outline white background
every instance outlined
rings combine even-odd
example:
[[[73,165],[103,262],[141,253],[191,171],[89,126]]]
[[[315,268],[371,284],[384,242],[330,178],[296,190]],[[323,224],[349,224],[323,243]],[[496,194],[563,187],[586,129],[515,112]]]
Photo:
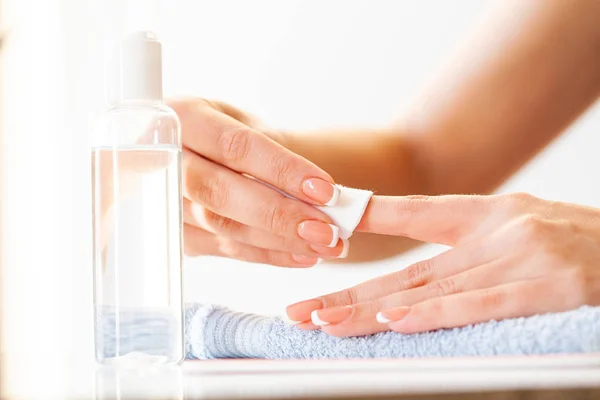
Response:
[[[165,91],[167,95],[191,95],[221,99],[256,114],[273,126],[297,129],[349,126],[373,127],[387,125],[397,117],[464,36],[488,2],[476,0],[446,1],[300,0],[206,1],[163,0],[147,1],[89,0],[3,0],[2,27],[9,33],[2,56],[1,94],[2,248],[3,352],[9,352],[10,372],[14,377],[35,373],[39,358],[53,360],[57,375],[68,362],[92,358],[90,187],[88,131],[92,117],[103,106],[103,58],[108,39],[128,29],[154,29],[164,44]],[[210,258],[185,260],[185,299],[221,303],[245,311],[280,313],[289,303],[350,285],[403,266],[441,250],[429,245],[404,256],[376,264],[355,266],[319,266],[311,270],[287,270]],[[600,206],[600,189],[595,178],[600,170],[600,108],[596,107],[525,169],[503,187],[501,191],[526,191],[542,197]],[[44,390],[62,385],[60,379],[49,379]],[[10,385],[27,387],[27,380],[10,379]]]

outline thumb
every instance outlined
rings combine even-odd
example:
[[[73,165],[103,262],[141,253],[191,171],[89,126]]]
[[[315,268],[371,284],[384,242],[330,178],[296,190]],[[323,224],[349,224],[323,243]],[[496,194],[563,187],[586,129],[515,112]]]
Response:
[[[443,196],[373,196],[360,223],[357,227],[358,231],[406,237],[421,241],[437,243],[452,246],[462,241],[470,234],[474,232],[489,215],[491,208],[492,196],[465,195],[447,195]]]

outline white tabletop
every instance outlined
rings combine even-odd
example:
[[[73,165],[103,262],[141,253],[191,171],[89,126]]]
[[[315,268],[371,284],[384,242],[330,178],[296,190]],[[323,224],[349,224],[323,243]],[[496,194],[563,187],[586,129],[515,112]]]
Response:
[[[106,368],[95,368],[89,372],[93,373],[92,386],[83,385],[86,379],[74,381],[71,398],[94,398],[98,400],[139,398],[154,399],[290,398],[318,398],[368,395],[371,399],[380,395],[425,394],[467,392],[548,389],[573,388],[600,388],[600,354],[582,356],[518,357],[436,359],[301,361],[222,360],[186,362],[180,367],[145,370],[118,371]]]

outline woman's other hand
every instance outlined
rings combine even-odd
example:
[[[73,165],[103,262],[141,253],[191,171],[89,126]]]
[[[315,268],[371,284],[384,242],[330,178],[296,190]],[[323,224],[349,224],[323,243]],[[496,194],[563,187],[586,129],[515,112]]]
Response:
[[[187,256],[208,255],[229,257],[246,261],[291,267],[305,267],[314,265],[322,258],[338,257],[349,243],[339,239],[338,230],[327,215],[309,205],[332,205],[340,194],[330,176],[311,162],[290,151],[265,134],[249,125],[253,119],[233,107],[200,99],[191,99],[168,102],[180,118],[182,126],[183,158],[184,232],[184,248]],[[245,175],[261,180],[299,199],[291,199]]]
[[[374,197],[359,227],[362,231],[404,236],[419,240],[453,246],[450,250],[394,273],[371,280],[348,289],[289,306],[287,310],[290,318],[302,322],[299,327],[310,330],[318,327],[335,336],[355,336],[391,330],[401,333],[412,333],[463,326],[486,321],[529,316],[542,313],[566,311],[584,305],[600,305],[600,210],[571,204],[547,201],[525,194],[490,196],[440,196]]]

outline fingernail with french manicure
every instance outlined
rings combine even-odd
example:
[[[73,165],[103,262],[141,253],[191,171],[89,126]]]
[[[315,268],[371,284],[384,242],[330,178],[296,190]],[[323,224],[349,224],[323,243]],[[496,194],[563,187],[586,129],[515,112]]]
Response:
[[[310,266],[318,264],[323,261],[323,260],[324,259],[315,257],[303,255],[296,254],[292,254],[292,258],[298,263],[304,265]]]
[[[407,306],[402,306],[377,313],[376,319],[379,323],[386,324],[399,321],[403,319],[408,315],[412,308]]]
[[[341,239],[341,240],[343,243],[343,247],[342,252],[337,258],[343,259],[347,257],[349,253],[350,245],[349,240],[347,239]]]
[[[295,303],[287,307],[286,313],[291,320],[298,321],[307,321],[311,319],[311,312],[323,308],[323,302],[318,299],[312,299]]]
[[[313,324],[320,326],[325,326],[331,324],[335,324],[340,323],[346,320],[351,316],[353,312],[353,308],[348,306],[341,307],[318,310],[314,310],[311,314],[311,319]]]
[[[350,244],[348,239],[340,238],[337,245],[332,248],[326,246],[320,245],[310,245],[311,248],[316,252],[326,257],[342,259],[347,257],[349,253],[349,248]]]
[[[324,180],[317,178],[312,178],[305,180],[302,184],[302,192],[313,200],[326,206],[331,206],[335,205],[340,195],[340,189],[336,186]]]
[[[299,236],[311,243],[324,245],[328,247],[335,247],[339,239],[339,229],[337,226],[318,221],[304,221],[298,225],[298,232]]]

